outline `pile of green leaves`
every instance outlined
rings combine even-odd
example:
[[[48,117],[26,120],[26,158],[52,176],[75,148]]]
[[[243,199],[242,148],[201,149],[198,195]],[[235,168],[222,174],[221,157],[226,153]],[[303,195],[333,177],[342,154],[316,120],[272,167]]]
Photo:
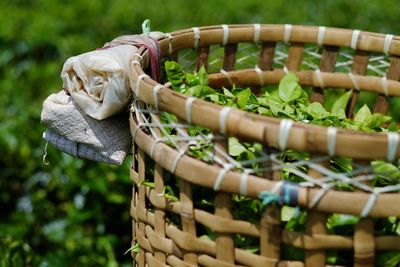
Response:
[[[331,126],[369,132],[377,132],[398,131],[396,122],[389,116],[379,113],[373,113],[365,103],[356,113],[353,119],[346,117],[346,109],[352,93],[348,91],[330,98],[326,103],[331,103],[329,107],[317,102],[309,103],[310,90],[304,89],[299,85],[297,76],[292,72],[285,75],[278,86],[263,88],[263,93],[257,97],[250,88],[224,88],[217,90],[208,86],[208,77],[204,67],[200,68],[197,73],[186,73],[179,64],[173,61],[165,61],[165,67],[166,77],[175,91],[194,97],[206,100],[214,103],[268,116],[291,119],[323,126]],[[263,209],[261,201],[234,194],[233,199],[233,210],[235,219],[242,219],[258,223]],[[371,166],[376,176],[372,182],[372,186],[384,186],[398,184],[400,180],[400,171],[397,163],[390,163],[383,161],[372,161]],[[264,147],[260,144],[243,142],[231,136],[228,140],[228,153],[238,161],[256,158]],[[360,220],[358,216],[339,214],[333,214],[328,217],[327,228],[331,234],[350,235],[354,234],[354,226]],[[292,231],[305,231],[305,225],[308,211],[283,205],[282,212],[282,228]],[[384,219],[376,219],[376,233],[393,235],[400,234],[399,218],[392,217]],[[211,163],[213,150],[213,143],[207,143],[189,147],[189,155]],[[331,157],[330,168],[337,172],[351,174],[353,167],[351,158],[343,157]],[[400,263],[399,253],[395,251],[378,253],[376,265],[381,266],[394,266]],[[327,264],[351,264],[352,255],[345,251],[328,251],[327,258]],[[259,241],[253,238],[236,235],[235,240],[237,246],[256,253],[259,249]],[[289,150],[281,153],[281,160],[285,162],[292,162],[300,160],[309,160],[310,154],[303,152]],[[300,249],[283,245],[282,254],[283,258],[291,260],[304,260],[304,252]],[[303,182],[302,178],[296,175],[289,170],[283,168],[280,178],[294,182]],[[209,134],[211,130],[198,126],[190,126],[187,134],[192,136]],[[207,194],[199,195],[202,204],[207,203],[212,204],[214,194],[210,190]],[[338,181],[336,185],[337,189],[352,191],[353,185]],[[175,116],[164,112],[161,117],[163,122],[178,121]],[[214,233],[205,230],[205,237],[213,239]],[[306,173],[308,168],[301,166],[297,169]],[[166,129],[171,135],[175,134],[172,129]],[[259,166],[252,165],[256,172]]]

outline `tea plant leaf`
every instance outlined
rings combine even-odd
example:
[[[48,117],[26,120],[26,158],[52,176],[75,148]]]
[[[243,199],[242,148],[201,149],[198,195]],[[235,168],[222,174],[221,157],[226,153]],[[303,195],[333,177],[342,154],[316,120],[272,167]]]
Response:
[[[298,83],[298,78],[294,73],[290,72],[283,77],[280,83],[278,88],[279,92],[279,96],[282,101],[286,103],[288,103],[298,98],[302,95],[302,90]]]

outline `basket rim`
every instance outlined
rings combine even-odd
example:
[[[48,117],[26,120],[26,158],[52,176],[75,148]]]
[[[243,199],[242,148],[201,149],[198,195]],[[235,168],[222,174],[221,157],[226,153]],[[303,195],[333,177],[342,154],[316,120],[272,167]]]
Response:
[[[254,114],[234,109],[230,110],[224,119],[225,125],[221,125],[220,117],[223,106],[195,98],[191,105],[192,123],[204,126],[218,132],[225,130],[227,135],[263,143],[275,147],[279,147],[279,129],[283,119]],[[367,160],[372,159],[389,159],[390,146],[394,145],[389,133],[370,133],[347,129],[338,128],[335,138],[335,155]],[[143,101],[152,105],[157,105],[159,109],[172,113],[181,119],[187,121],[185,110],[185,104],[189,97],[180,93],[173,91],[169,86],[160,84],[145,74],[140,64],[132,64],[129,78],[132,91]],[[316,153],[329,154],[329,147],[327,127],[294,121],[286,143],[286,149],[292,149]],[[193,28],[173,32],[165,37],[158,40],[163,55],[167,55],[185,48],[194,48],[194,42],[195,36]],[[382,52],[384,41],[387,35],[360,31],[356,48],[373,52]],[[326,27],[323,45],[338,45],[350,47],[353,30]],[[232,41],[245,42],[253,42],[254,24],[242,25],[226,25],[229,30],[228,44]],[[293,25],[291,32],[291,41],[299,42],[299,32],[305,35],[303,42],[308,43],[316,43],[316,36],[320,28],[316,26],[309,26]],[[198,27],[201,37],[213,35],[214,39],[206,40],[198,45],[220,44],[224,34],[223,25]],[[268,29],[274,32],[269,35],[270,40],[281,41],[284,37],[285,25],[261,24],[260,42],[265,40]],[[359,84],[364,86],[366,90],[373,90],[380,81],[370,82],[377,77],[355,75]],[[318,86],[318,78],[314,72],[306,71],[296,71],[301,80],[309,81],[313,86]],[[400,55],[400,36],[394,36],[388,51],[393,55]],[[387,92],[391,95],[400,94],[400,82],[389,80]],[[146,48],[141,48],[134,56],[132,62],[139,62],[148,55]],[[336,79],[347,74],[337,73],[319,72],[324,79]],[[262,71],[263,77],[283,76],[284,72],[280,69],[272,71]],[[229,80],[222,74],[211,74],[210,82],[215,81],[225,82]],[[400,152],[396,146],[394,158],[400,158]],[[351,85],[351,79],[346,79],[344,84]],[[341,40],[335,41],[330,35],[336,36]],[[254,70],[240,70],[235,73],[248,71],[254,72]],[[158,87],[157,94],[153,94],[156,87]],[[234,77],[235,71],[228,73]],[[376,90],[382,94],[382,90]]]

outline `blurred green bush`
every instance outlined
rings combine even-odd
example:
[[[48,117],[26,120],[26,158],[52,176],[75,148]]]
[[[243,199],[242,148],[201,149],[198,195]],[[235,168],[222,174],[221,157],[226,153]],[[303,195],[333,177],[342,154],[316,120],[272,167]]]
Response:
[[[110,166],[76,159],[50,148],[48,158],[51,164],[47,166],[42,163],[44,144],[41,138],[44,128],[39,124],[42,101],[50,94],[60,90],[61,82],[59,75],[63,63],[68,57],[95,49],[118,35],[139,33],[142,21],[148,18],[152,20],[152,29],[166,32],[196,26],[226,23],[286,23],[320,25],[351,28],[380,32],[399,34],[400,28],[398,21],[398,2],[389,0],[369,1],[328,0],[323,1],[303,0],[281,1],[238,0],[222,1],[153,0],[149,3],[137,0],[1,0],[0,5],[0,209],[0,266],[129,266],[131,262],[130,255],[123,253],[130,247],[131,231],[129,209],[131,189],[128,171],[129,162],[120,167]]]

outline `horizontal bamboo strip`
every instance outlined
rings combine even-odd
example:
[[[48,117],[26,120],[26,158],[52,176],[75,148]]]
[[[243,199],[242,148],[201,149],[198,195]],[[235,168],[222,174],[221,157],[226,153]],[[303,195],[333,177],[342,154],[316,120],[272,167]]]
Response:
[[[324,88],[333,88],[361,90],[372,92],[376,92],[382,94],[386,94],[382,86],[382,78],[374,76],[365,76],[353,74],[354,79],[357,81],[358,89],[353,87],[352,79],[349,74],[341,73],[319,72],[323,82]],[[229,77],[232,82],[233,83],[238,86],[246,86],[251,87],[260,85],[260,80],[257,72],[253,69],[248,69],[246,70],[240,70],[228,72]],[[304,86],[319,86],[318,76],[315,71],[293,71],[299,79],[299,83]],[[266,71],[262,72],[264,84],[269,85],[277,85],[286,73],[281,69],[276,69],[272,71]],[[213,73],[209,75],[209,85],[214,88],[230,87],[230,82],[226,75],[227,74]],[[388,96],[400,96],[400,81],[387,80],[387,92]]]
[[[369,198],[369,194],[361,192],[328,191],[314,209],[318,211],[329,213],[342,213],[359,215],[363,209]],[[221,169],[217,166],[213,166],[185,155],[178,162],[175,174],[179,177],[192,183],[212,188]],[[371,217],[377,217],[400,216],[400,205],[397,204],[400,198],[399,194],[395,193],[378,194],[375,205],[370,214]],[[178,156],[178,151],[162,143],[156,143],[154,148],[153,159],[165,169],[171,172],[173,167],[175,158]],[[248,188],[248,196],[254,198],[258,198],[260,193],[265,190],[270,191],[276,183],[253,175],[249,175]],[[148,154],[150,154],[151,149],[155,142],[152,138],[139,129],[131,115],[130,121],[131,131],[138,146]],[[221,184],[221,191],[232,193],[240,193],[240,173],[230,171],[226,174],[224,179]],[[312,189],[299,187],[298,204],[303,207],[307,207],[313,198],[319,191],[318,189]]]
[[[171,33],[173,39],[165,38],[159,41],[163,55],[168,55],[170,41],[174,51],[176,51],[188,48],[193,48],[194,44],[194,33],[192,29],[176,31]],[[359,50],[384,53],[385,34],[361,31],[355,47]],[[352,43],[353,30],[326,27],[322,44],[331,46],[346,47],[350,48]],[[293,25],[290,36],[289,41],[299,43],[312,43],[317,44],[319,27],[311,26]],[[254,42],[254,25],[229,25],[229,36],[227,44],[231,44],[241,42]],[[199,27],[200,33],[199,46],[206,46],[218,44],[223,45],[223,29],[220,25],[213,26]],[[273,42],[284,41],[285,25],[275,25],[261,24],[259,42]],[[400,55],[400,36],[394,36],[388,52],[393,55]]]

